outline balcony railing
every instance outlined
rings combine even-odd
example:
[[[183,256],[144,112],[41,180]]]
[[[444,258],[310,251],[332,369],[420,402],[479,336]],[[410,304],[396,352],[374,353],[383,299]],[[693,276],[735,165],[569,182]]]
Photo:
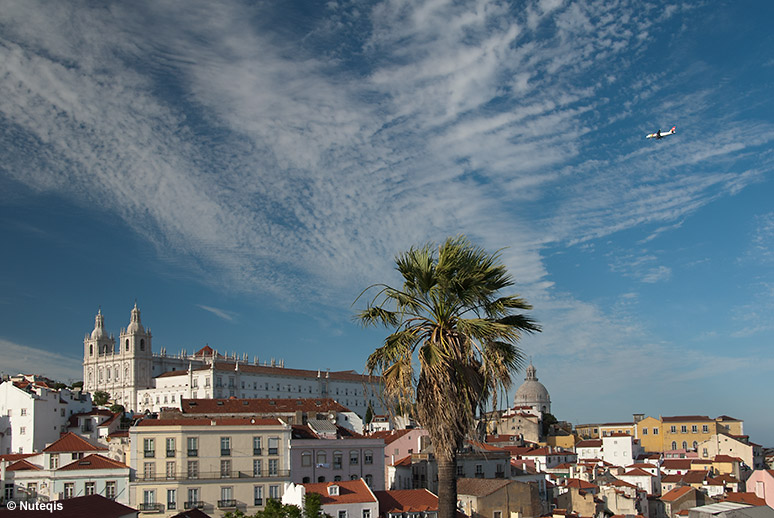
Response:
[[[254,446],[253,451],[254,456],[261,455],[262,453],[262,449],[260,448],[255,448]]]
[[[197,457],[198,455],[198,449],[188,449],[187,452],[187,456],[192,457]]]
[[[195,500],[197,501],[188,501],[184,503],[184,508],[187,509],[200,509],[204,508],[204,502],[200,500]]]
[[[176,456],[176,451],[174,450],[166,450],[166,457],[171,458]]]
[[[155,458],[155,450],[144,450],[144,458]]]
[[[274,479],[290,478],[290,470],[280,470],[272,471],[265,469],[260,472],[235,470],[188,473],[178,473],[173,475],[161,474],[151,474],[137,473],[135,477],[135,481],[142,481],[146,482],[151,481],[188,480],[210,480],[228,478],[251,479],[259,479],[263,478]]]
[[[160,513],[164,511],[164,505],[160,503],[140,503],[138,506],[138,510],[142,512],[149,512]]]
[[[230,499],[226,500],[218,500],[217,505],[217,507],[222,509],[225,508],[235,508],[237,503],[238,502],[234,499]]]
[[[231,454],[231,449],[229,448],[221,448],[221,456],[230,456]]]

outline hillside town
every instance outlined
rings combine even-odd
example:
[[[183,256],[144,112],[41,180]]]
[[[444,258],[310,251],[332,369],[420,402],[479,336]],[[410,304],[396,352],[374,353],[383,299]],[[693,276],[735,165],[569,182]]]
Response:
[[[136,303],[117,339],[107,331],[101,310],[83,341],[83,381],[69,386],[36,374],[7,375],[0,385],[0,481],[3,487],[1,517],[18,510],[57,510],[57,516],[113,516],[214,517],[255,515],[273,502],[303,507],[306,495],[318,494],[322,513],[335,518],[437,518],[438,467],[427,431],[409,417],[394,414],[382,399],[380,379],[353,371],[303,370],[274,359],[265,362],[205,346],[191,353],[153,352],[151,329],[144,326]],[[457,515],[475,518],[679,518],[729,517],[745,509],[745,516],[772,516],[774,505],[774,449],[764,447],[744,433],[744,420],[727,415],[710,416],[686,414],[673,416],[634,414],[624,421],[571,424],[552,414],[550,391],[539,381],[536,367],[530,361],[510,407],[481,415],[476,432],[456,452]]]

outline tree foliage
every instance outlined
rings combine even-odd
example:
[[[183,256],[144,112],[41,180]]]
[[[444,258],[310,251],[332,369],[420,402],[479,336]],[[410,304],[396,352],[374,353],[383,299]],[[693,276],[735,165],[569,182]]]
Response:
[[[92,395],[92,400],[95,405],[99,406],[103,406],[107,404],[110,398],[109,392],[97,390]]]
[[[456,453],[466,435],[473,431],[477,410],[491,400],[496,404],[498,396],[510,387],[512,374],[524,364],[524,355],[516,345],[523,332],[537,332],[541,329],[531,318],[515,311],[532,309],[524,299],[516,295],[502,295],[501,291],[514,283],[501,261],[499,252],[491,254],[472,244],[463,236],[448,239],[438,247],[428,244],[398,255],[395,266],[403,279],[402,287],[397,288],[384,284],[373,285],[362,292],[376,292],[366,308],[357,315],[363,325],[382,325],[393,330],[369,357],[366,366],[367,373],[382,375],[385,395],[392,407],[412,412],[418,423],[428,430],[439,466],[439,518],[451,518],[456,507],[456,484],[446,479],[446,489],[440,479],[455,476],[449,469],[456,461]]]

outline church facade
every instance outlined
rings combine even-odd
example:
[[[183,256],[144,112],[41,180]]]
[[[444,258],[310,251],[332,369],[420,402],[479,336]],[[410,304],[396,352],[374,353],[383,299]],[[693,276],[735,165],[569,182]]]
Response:
[[[256,358],[251,363],[246,356],[224,356],[207,345],[191,355],[184,352],[169,356],[163,348],[157,353],[152,353],[152,331],[142,325],[140,311],[135,303],[127,328],[121,329],[118,340],[106,332],[101,309],[96,315],[94,328],[84,339],[83,379],[85,392],[105,391],[109,393],[112,401],[133,412],[156,412],[164,408],[180,408],[182,399],[255,398],[275,399],[328,398],[333,399],[363,417],[369,405],[375,413],[384,413],[379,378],[359,374],[354,371],[305,370],[285,368],[283,361],[260,365]]]

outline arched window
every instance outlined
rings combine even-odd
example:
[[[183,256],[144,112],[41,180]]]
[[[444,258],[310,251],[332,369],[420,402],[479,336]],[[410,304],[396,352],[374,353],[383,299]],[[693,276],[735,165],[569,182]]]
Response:
[[[117,365],[114,369],[114,372],[115,380],[118,381],[120,380],[120,370],[118,366]]]
[[[311,466],[312,460],[312,456],[311,452],[307,451],[306,451],[302,453],[301,458],[301,465],[305,467]]]
[[[697,441],[693,441],[692,447],[695,451],[697,449],[698,445]]]
[[[93,373],[90,369],[88,372],[88,384],[91,385],[92,385],[93,381]]]
[[[111,380],[111,369],[112,368],[108,367],[106,369],[106,380],[109,381]]]
[[[89,347],[89,355],[92,356],[93,354],[93,344],[90,344]]]
[[[364,478],[364,479],[366,483],[369,487],[372,487],[373,481],[373,476],[370,474],[366,474]]]
[[[101,367],[98,372],[98,382],[102,382],[103,378],[103,370]]]
[[[317,480],[318,484],[319,483],[325,482],[325,477],[323,476],[319,476]]]
[[[124,380],[127,381],[129,380],[129,369],[127,366],[124,371]]]
[[[125,344],[125,350],[128,351],[129,351],[129,341],[130,340],[126,339]]]
[[[686,441],[683,441],[682,444],[682,449],[687,450],[688,446]]]
[[[306,476],[308,477],[303,477],[302,482],[303,483],[310,483],[310,477]]]
[[[323,465],[327,463],[327,456],[326,452],[322,451],[321,451],[317,453],[317,457],[316,462],[318,466]]]
[[[676,450],[677,449],[677,445],[676,441],[672,441],[672,450]]]
[[[140,342],[140,350],[143,351],[145,350],[145,346],[144,339],[141,339]]]

